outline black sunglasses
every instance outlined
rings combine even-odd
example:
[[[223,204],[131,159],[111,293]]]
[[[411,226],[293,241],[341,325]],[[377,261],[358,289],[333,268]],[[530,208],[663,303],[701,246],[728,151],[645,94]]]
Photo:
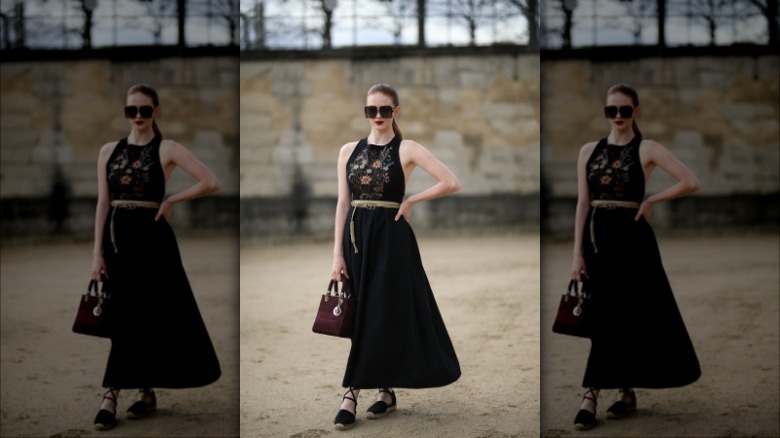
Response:
[[[634,107],[629,105],[618,107],[613,105],[611,106],[604,106],[604,113],[606,117],[612,119],[616,118],[618,112],[622,118],[631,118],[634,113]]]
[[[140,117],[145,119],[152,118],[154,111],[154,107],[147,105],[138,107],[134,106],[125,106],[124,109],[125,117],[133,119],[136,115],[140,113]]]
[[[381,118],[391,118],[393,114],[394,108],[391,106],[383,106],[379,107],[373,106],[365,106],[364,108],[365,118],[375,118],[379,113],[381,116]]]

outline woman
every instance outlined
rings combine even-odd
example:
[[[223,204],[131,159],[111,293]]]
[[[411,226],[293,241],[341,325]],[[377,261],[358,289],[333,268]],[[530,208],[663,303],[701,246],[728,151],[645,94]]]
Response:
[[[695,382],[700,376],[699,364],[664,271],[655,237],[648,221],[653,205],[695,192],[699,187],[697,179],[688,168],[657,142],[643,139],[635,119],[640,113],[638,94],[630,85],[617,84],[608,89],[605,112],[612,128],[608,138],[586,144],[581,148],[578,161],[578,199],[575,222],[575,239],[571,279],[586,281],[591,298],[589,305],[592,345],[583,382],[587,389],[574,422],[577,429],[588,429],[596,424],[596,404],[600,389],[618,389],[618,400],[607,410],[609,418],[618,418],[633,412],[638,404],[633,387],[655,388],[678,387]],[[645,183],[657,166],[678,180],[676,184],[645,199]]]
[[[400,112],[398,94],[389,84],[380,83],[369,89],[364,110],[371,127],[368,137],[356,142],[347,143],[340,150],[338,161],[338,201],[335,218],[334,254],[331,277],[338,282],[345,275],[358,301],[351,348],[342,385],[348,388],[334,422],[335,429],[347,429],[355,424],[359,388],[379,388],[378,399],[366,412],[369,419],[380,418],[396,409],[397,403],[393,387],[419,388],[444,386],[457,380],[460,375],[459,364],[423,269],[415,237],[408,222],[414,204],[459,191],[459,182],[453,173],[420,144],[403,138],[396,122]],[[419,166],[438,181],[435,185],[404,200],[405,186],[413,170]]]
[[[109,429],[116,424],[117,399],[121,389],[139,388],[138,399],[127,411],[128,418],[140,418],[154,411],[158,405],[153,387],[178,388],[204,386],[217,380],[221,373],[217,357],[200,314],[182,264],[175,236],[167,221],[175,204],[216,192],[220,188],[213,173],[180,144],[163,138],[155,120],[161,111],[156,90],[146,84],[137,84],[128,89],[124,111],[132,129],[126,139],[105,144],[100,150],[98,162],[98,199],[96,211],[94,256],[91,277],[95,280],[105,279],[110,293],[111,349],[102,385],[108,388],[94,422],[96,429]],[[177,165],[198,181],[188,189],[164,199],[166,181]]]

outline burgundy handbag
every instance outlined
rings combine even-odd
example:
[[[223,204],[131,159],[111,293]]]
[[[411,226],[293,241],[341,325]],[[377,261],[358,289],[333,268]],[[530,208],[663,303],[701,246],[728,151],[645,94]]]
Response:
[[[103,279],[101,292],[98,292],[98,282],[91,279],[86,293],[82,295],[73,327],[73,332],[88,335],[109,338],[110,334],[108,323],[110,294],[106,290],[106,281]]]
[[[352,337],[356,306],[356,301],[351,292],[348,281],[342,276],[342,289],[340,293],[338,290],[338,282],[331,280],[328,287],[327,292],[322,295],[316,317],[312,328],[313,332],[321,334],[346,338]]]
[[[590,297],[585,290],[585,283],[583,282],[582,293],[579,292],[578,283],[576,280],[571,280],[568,287],[567,292],[562,295],[555,321],[552,330],[556,333],[580,337],[590,337],[590,331],[587,322],[587,306]]]

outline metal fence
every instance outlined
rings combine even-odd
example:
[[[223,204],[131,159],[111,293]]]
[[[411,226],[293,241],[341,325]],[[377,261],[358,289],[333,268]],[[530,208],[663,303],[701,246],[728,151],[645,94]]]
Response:
[[[312,49],[375,45],[412,45],[441,46],[511,44],[529,44],[528,22],[520,7],[527,4],[527,0],[425,0],[424,44],[419,44],[418,0],[241,0],[241,49]]]
[[[27,0],[1,0],[0,5],[0,48],[79,49],[84,48],[129,45],[175,45],[198,46],[209,45],[220,46],[238,43],[239,19],[239,0]]]
[[[664,41],[666,46],[700,45],[728,45],[738,43],[769,44],[769,22],[759,6],[762,0],[668,0],[661,2],[653,0],[551,0],[543,3],[542,14],[541,46],[548,49],[605,45],[656,45],[659,41],[659,3],[665,3]],[[567,36],[567,14],[570,19],[570,28]],[[774,26],[778,26],[778,17],[774,16]],[[763,0],[765,4],[777,0]]]

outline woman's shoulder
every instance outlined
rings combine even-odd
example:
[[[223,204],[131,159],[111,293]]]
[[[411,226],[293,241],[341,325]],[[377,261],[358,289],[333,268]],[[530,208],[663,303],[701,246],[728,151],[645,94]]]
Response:
[[[598,141],[591,141],[584,144],[580,147],[580,153],[581,155],[586,154],[590,155],[589,154],[593,152],[593,151],[600,142],[600,140]]]
[[[359,143],[359,141],[353,141],[351,142],[345,143],[340,149],[339,156],[345,155],[348,157],[354,150]]]
[[[160,148],[163,149],[171,149],[184,148],[184,146],[177,142],[171,139],[164,139],[160,140]]]
[[[119,144],[121,140],[116,140],[118,141],[114,141],[108,142],[102,145],[99,151],[99,157],[107,159],[113,152],[118,144]]]

